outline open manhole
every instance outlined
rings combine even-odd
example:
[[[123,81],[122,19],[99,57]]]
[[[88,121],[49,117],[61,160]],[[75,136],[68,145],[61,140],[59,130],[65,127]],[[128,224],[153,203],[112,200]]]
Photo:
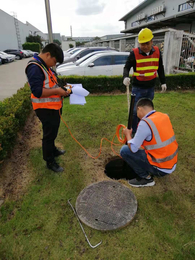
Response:
[[[82,190],[77,199],[76,204],[76,210],[80,220],[87,225],[95,229],[105,231],[118,229],[123,227],[129,224],[134,217],[137,211],[137,201],[135,196],[131,190],[127,187],[118,182],[112,181],[104,181],[96,183],[90,185],[83,190]]]
[[[117,156],[113,156],[115,157],[108,158],[105,162],[105,171],[104,171],[107,176],[112,179],[118,180],[120,179],[124,179],[128,180],[136,178],[137,176],[133,169],[121,158]]]

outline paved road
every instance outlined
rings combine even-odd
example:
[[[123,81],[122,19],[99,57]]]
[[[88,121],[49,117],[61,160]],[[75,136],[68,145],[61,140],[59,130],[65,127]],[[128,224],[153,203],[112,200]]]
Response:
[[[25,69],[26,65],[31,58],[25,58],[27,59],[17,60],[11,63],[0,65],[0,101],[1,101],[7,97],[10,97],[17,92],[17,90],[24,86],[24,85],[26,82],[27,81],[25,73]]]

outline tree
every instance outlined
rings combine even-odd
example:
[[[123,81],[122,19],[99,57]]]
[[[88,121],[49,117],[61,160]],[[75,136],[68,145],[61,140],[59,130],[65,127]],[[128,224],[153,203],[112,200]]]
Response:
[[[94,38],[94,42],[95,41],[101,40],[101,38],[97,36]]]
[[[76,42],[76,47],[84,45],[84,42]]]
[[[41,39],[41,36],[37,35],[36,36],[30,35],[27,37],[26,38],[26,42],[34,42],[35,44],[35,42],[40,44],[42,49],[43,46],[42,41]]]
[[[75,46],[73,44],[69,44],[69,48],[73,48]]]
[[[60,46],[61,46],[61,42],[57,39],[54,39],[53,42],[59,45]]]

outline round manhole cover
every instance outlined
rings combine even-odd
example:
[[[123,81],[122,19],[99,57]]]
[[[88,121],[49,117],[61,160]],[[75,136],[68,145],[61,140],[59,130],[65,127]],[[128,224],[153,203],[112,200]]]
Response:
[[[134,217],[136,213],[137,209],[137,201],[135,196],[130,189],[119,183],[114,181],[104,181],[96,183],[90,185],[83,190],[82,190],[77,199],[76,204],[76,210],[80,220],[87,225],[95,229],[105,231],[109,230],[113,230],[127,226]]]

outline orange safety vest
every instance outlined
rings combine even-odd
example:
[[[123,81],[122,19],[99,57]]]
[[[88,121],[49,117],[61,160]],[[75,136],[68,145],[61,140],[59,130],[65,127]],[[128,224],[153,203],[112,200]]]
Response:
[[[162,169],[172,169],[175,164],[177,163],[178,151],[178,146],[170,120],[167,114],[162,113],[158,112],[154,112],[154,113],[143,119],[149,126],[152,132],[152,139],[149,141],[144,140],[143,144],[145,151],[147,155],[147,158],[150,164]]]
[[[136,63],[136,70],[133,74],[133,76],[135,76],[137,80],[142,81],[149,81],[157,77],[157,71],[159,67],[159,63],[160,53],[159,48],[155,46],[153,46],[154,50],[155,50],[151,55],[147,56],[143,56],[143,55],[139,53],[139,48],[137,48],[133,49],[135,55]]]
[[[34,110],[39,109],[50,109],[59,110],[62,106],[62,100],[61,96],[57,95],[52,95],[48,97],[41,97],[39,98],[35,97],[31,92],[31,97],[32,105]],[[48,72],[47,72],[43,69],[41,65],[40,65],[35,61],[36,62],[31,61],[27,66],[26,68],[31,64],[35,64],[41,68],[45,76],[45,79],[43,83],[43,88],[49,89],[58,88],[60,87],[56,84],[57,82],[57,80],[51,69],[48,69]]]

